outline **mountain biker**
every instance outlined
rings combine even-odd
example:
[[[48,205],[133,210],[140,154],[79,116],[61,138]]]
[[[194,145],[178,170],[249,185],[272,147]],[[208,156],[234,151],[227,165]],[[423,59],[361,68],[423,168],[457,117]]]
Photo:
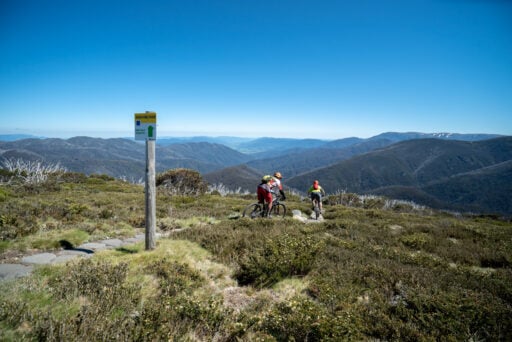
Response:
[[[286,198],[285,194],[283,190],[283,187],[281,182],[282,176],[280,172],[275,172],[272,178],[270,185],[272,190],[275,188],[278,189],[279,193],[281,197],[281,200],[286,200]]]
[[[324,190],[319,184],[318,180],[315,180],[308,190],[308,195],[309,193],[314,206],[314,201],[316,200],[319,206],[320,212],[322,212],[322,195],[325,196],[325,192]]]
[[[261,182],[258,186],[257,188],[257,192],[258,202],[262,204],[263,204],[267,203],[268,207],[267,214],[270,218],[270,213],[271,211],[273,198],[272,196],[272,192],[271,188],[269,184],[272,179],[273,178],[269,175],[265,175],[264,177],[263,175]]]

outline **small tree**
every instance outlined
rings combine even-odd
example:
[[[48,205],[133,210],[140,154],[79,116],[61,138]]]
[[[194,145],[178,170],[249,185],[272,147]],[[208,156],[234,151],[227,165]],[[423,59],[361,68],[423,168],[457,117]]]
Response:
[[[160,189],[171,195],[199,195],[203,194],[207,191],[208,187],[206,182],[204,182],[200,173],[194,170],[182,168],[172,169],[159,174],[156,177],[156,186]]]

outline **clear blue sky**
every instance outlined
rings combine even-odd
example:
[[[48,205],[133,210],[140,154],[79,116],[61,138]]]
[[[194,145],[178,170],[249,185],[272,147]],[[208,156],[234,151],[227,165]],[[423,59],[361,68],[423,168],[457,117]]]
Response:
[[[102,137],[134,136],[133,113],[149,110],[158,112],[158,136],[220,135],[319,138],[369,137],[387,131],[398,131],[512,134],[512,2],[505,0],[312,1],[262,0],[111,1],[107,0],[1,0],[0,6],[0,134],[23,133],[56,137],[83,135]]]

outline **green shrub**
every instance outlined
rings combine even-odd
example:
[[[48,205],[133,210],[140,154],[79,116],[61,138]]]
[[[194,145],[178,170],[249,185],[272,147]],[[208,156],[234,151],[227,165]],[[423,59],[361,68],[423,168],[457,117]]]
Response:
[[[349,312],[341,312],[336,315],[329,314],[324,307],[305,297],[301,296],[297,296],[288,301],[279,303],[264,317],[260,325],[261,329],[271,335],[278,341],[329,341],[352,340],[363,340],[363,336],[360,331],[361,327],[361,323],[358,318]]]
[[[354,206],[352,207],[360,206],[361,202],[360,196],[356,194],[352,193],[349,193],[341,192],[339,193],[334,195],[330,195],[326,197],[328,205],[335,205]]]
[[[401,337],[407,340],[415,340],[428,337],[437,340],[452,340],[456,341],[469,340],[487,340],[491,341],[504,340],[509,340],[512,335],[510,330],[512,321],[503,304],[490,297],[470,291],[466,291],[462,294],[446,289],[442,291],[410,291],[405,302],[401,305],[390,306],[388,313],[390,317],[397,320],[397,334],[390,337],[393,339]]]
[[[416,249],[424,249],[428,247],[434,243],[434,239],[429,235],[425,233],[419,232],[418,233],[408,234],[410,235],[405,235],[400,238],[400,241],[405,245],[411,248]]]
[[[206,193],[208,187],[206,182],[204,182],[200,173],[194,170],[179,168],[177,169],[173,169],[156,175],[156,185],[160,190],[169,195],[200,195]]]
[[[21,237],[28,236],[35,233],[39,231],[37,222],[37,218],[31,215],[19,216],[15,212],[10,213],[0,214],[0,240],[10,240]]]
[[[88,176],[82,173],[74,172],[65,172],[60,175],[60,179],[62,182],[69,183],[76,183],[74,184],[86,183],[88,178],[90,178]]]
[[[12,178],[16,176],[16,173],[3,168],[0,168],[0,183],[5,183],[12,179]]]
[[[126,294],[125,288],[128,266],[125,262],[115,265],[105,262],[97,262],[90,259],[84,259],[72,266],[69,270],[52,281],[50,285],[54,288],[54,293],[59,297],[64,299],[70,296],[85,296],[90,300],[99,303],[119,304],[123,299]]]
[[[4,251],[9,249],[11,244],[9,241],[4,241],[0,240],[0,253],[3,253]]]
[[[89,176],[89,180],[93,180],[95,179],[102,180],[107,182],[110,181],[114,181],[115,179],[114,177],[104,174],[92,174]]]
[[[315,261],[315,257],[324,244],[310,236],[294,236],[285,234],[273,240],[269,238],[263,248],[256,250],[251,250],[247,252],[240,262],[240,267],[235,276],[238,281],[241,285],[253,285],[257,287],[266,287],[274,284],[287,277],[296,276],[304,276],[310,271]]]
[[[8,191],[0,187],[0,202],[6,201],[9,195],[10,195]]]
[[[194,289],[198,287],[204,280],[199,273],[193,270],[187,265],[165,259],[160,259],[148,266],[147,269],[150,273],[156,275],[160,282],[161,294],[163,298],[172,297],[184,292],[188,294],[192,293]]]
[[[99,213],[99,218],[102,219],[110,219],[116,216],[113,210],[108,208],[103,208]]]

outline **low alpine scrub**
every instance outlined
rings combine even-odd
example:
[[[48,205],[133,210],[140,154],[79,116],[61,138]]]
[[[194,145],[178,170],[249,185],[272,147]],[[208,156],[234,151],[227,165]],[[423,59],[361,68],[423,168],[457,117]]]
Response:
[[[31,276],[0,284],[0,339],[8,341],[29,340],[147,340],[286,341],[297,340],[320,341],[364,340],[415,341],[499,341],[512,340],[512,223],[490,217],[467,217],[356,194],[343,194],[324,202],[324,222],[304,223],[291,217],[266,219],[240,218],[239,213],[257,198],[254,194],[173,194],[160,187],[157,192],[157,229],[166,237],[158,239],[155,251],[145,251],[142,243],[96,254],[92,258],[63,265],[37,267]],[[144,228],[144,189],[140,186],[102,176],[87,176],[65,173],[54,179],[55,186],[3,184],[0,193],[0,250],[4,261],[21,250],[42,251],[55,248],[55,243],[63,239],[72,244],[140,233]],[[287,196],[287,209],[311,213],[310,201],[299,196]]]
[[[262,247],[245,251],[244,255],[239,262],[240,266],[239,270],[236,272],[235,277],[241,285],[252,285],[256,287],[268,287],[273,285],[285,278],[297,276],[306,276],[313,266],[317,253],[322,249],[323,243],[310,236],[305,236],[285,234],[274,239],[268,239]]]

